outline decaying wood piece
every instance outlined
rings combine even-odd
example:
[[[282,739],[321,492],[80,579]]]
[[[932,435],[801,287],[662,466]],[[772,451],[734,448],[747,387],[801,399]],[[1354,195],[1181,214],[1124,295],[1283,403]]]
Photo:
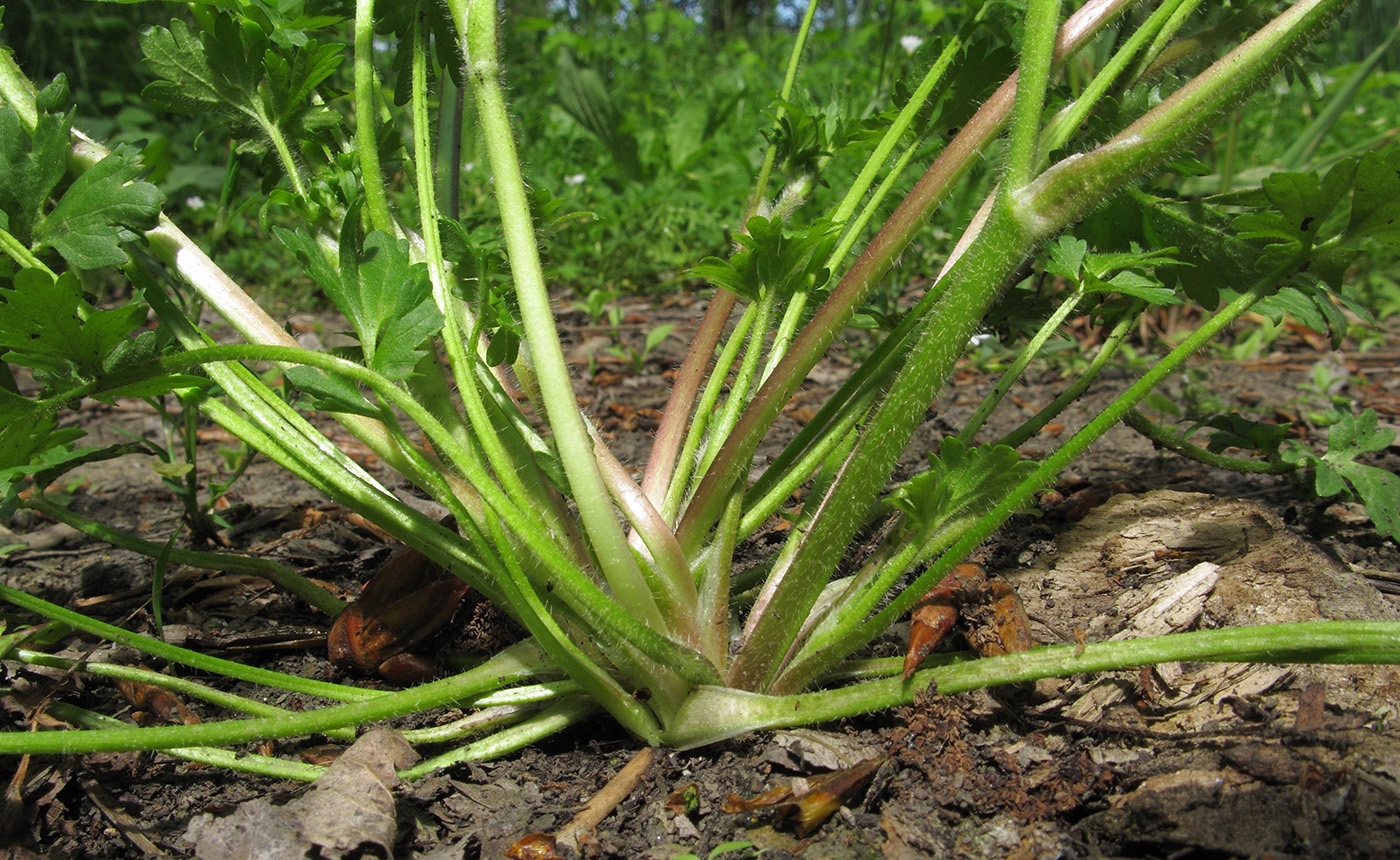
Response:
[[[1040,641],[1074,643],[1077,629],[1090,642],[1184,631],[1310,620],[1400,620],[1400,613],[1365,577],[1347,568],[1318,546],[1294,534],[1276,515],[1251,502],[1176,491],[1158,491],[1143,495],[1116,495],[1056,539],[1057,550],[1021,569],[1000,572],[1022,597]],[[1393,700],[1393,690],[1400,687],[1400,669],[1388,666],[1275,666],[1264,664],[1171,664],[1155,668],[1151,703],[1145,701],[1137,672],[1126,671],[1073,682],[1058,682],[1059,695],[1038,709],[1084,720],[1102,720],[1113,708],[1141,703],[1152,708],[1158,729],[1190,731],[1218,718],[1222,701],[1280,689],[1299,691],[1309,682],[1326,681],[1331,705],[1369,710]]]

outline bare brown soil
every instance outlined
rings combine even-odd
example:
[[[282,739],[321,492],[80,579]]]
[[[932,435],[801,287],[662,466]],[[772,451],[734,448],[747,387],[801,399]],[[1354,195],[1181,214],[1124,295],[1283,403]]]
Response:
[[[1072,857],[1391,857],[1400,855],[1400,676],[1393,667],[1251,667],[1184,665],[950,696],[924,695],[911,707],[798,732],[753,734],[692,752],[661,752],[643,778],[594,833],[599,857],[663,858],[705,854],[727,840],[751,843],[767,858]],[[1042,642],[1099,641],[1116,635],[1311,618],[1400,618],[1400,548],[1378,537],[1355,506],[1301,500],[1284,480],[1222,474],[1167,455],[1121,426],[1104,438],[1062,481],[1063,489],[1121,481],[1127,490],[1077,523],[1051,517],[1015,519],[975,557],[1017,587]],[[305,786],[191,765],[169,756],[131,753],[19,762],[24,778],[8,795],[11,857],[194,857],[185,829],[197,815],[223,816],[253,798],[280,804],[306,792]],[[557,830],[639,750],[634,739],[598,718],[501,761],[462,765],[397,789],[396,857],[495,858],[526,833]],[[374,535],[271,466],[258,463],[232,493],[230,545],[266,553],[352,592],[389,553]],[[15,587],[133,629],[148,629],[151,563],[23,513],[9,527],[29,548],[5,556],[0,579]],[[1319,360],[1346,374],[1336,393],[1376,410],[1392,426],[1400,419],[1400,334],[1393,330],[1369,353],[1320,351],[1306,338],[1289,338],[1276,354],[1248,362],[1213,362],[1194,394],[1175,382],[1172,396],[1213,396],[1246,409],[1274,409],[1303,418],[1321,399],[1302,388]],[[616,333],[576,318],[579,394],[628,463],[641,465],[680,342],[676,336],[637,372],[587,343]],[[174,634],[215,645],[240,635],[328,624],[257,580],[181,571],[167,587],[166,618]],[[174,530],[179,512],[147,461],[135,457],[86,467],[69,489],[73,508],[109,524],[159,538]],[[721,811],[728,795],[748,796],[871,756],[889,758],[871,783],[810,835],[798,836],[790,823]],[[123,717],[127,711],[112,687],[95,679],[63,679],[10,665],[3,701],[13,731],[44,695]],[[968,366],[918,433],[905,458],[909,467],[977,405],[995,376]],[[156,415],[138,405],[89,405],[80,416],[100,440],[162,433]],[[1128,371],[1112,373],[1028,447],[1047,453],[1125,384]],[[783,417],[779,433],[792,433],[846,372],[850,359],[820,365]],[[238,658],[318,678],[346,679],[316,647],[243,654]],[[657,321],[689,322],[699,307],[684,300],[665,308],[639,307],[617,335],[635,342]],[[1064,381],[1053,371],[1016,387],[1011,411],[1028,415],[1052,398]],[[692,784],[699,806],[677,813],[666,798]],[[906,630],[898,626],[879,647],[899,654]],[[206,463],[217,468],[220,435],[208,433]],[[98,643],[69,639],[57,646],[81,654]],[[335,327],[309,318],[307,330],[329,339]],[[1393,447],[1374,462],[1394,470],[1400,459]],[[294,757],[307,744],[287,742],[273,750]],[[469,647],[459,636],[444,652]]]

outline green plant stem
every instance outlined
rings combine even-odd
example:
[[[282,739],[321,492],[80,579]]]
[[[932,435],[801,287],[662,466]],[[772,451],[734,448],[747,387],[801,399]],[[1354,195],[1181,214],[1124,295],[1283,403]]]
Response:
[[[860,305],[955,185],[980,159],[1007,120],[1015,96],[1017,76],[1013,75],[992,94],[935,160],[819,308],[744,413],[700,485],[678,526],[678,537],[688,556],[696,550],[718,515],[731,488],[747,476],[758,443],[812,367],[820,359]],[[1055,54],[1057,64],[1078,51],[1085,42],[1120,14],[1130,0],[1090,0],[1065,22]]]
[[[880,208],[921,144],[921,140],[913,141],[895,161],[885,179],[865,203],[860,216],[853,222],[849,221],[875,178],[922,109],[963,45],[959,38],[952,37],[886,131],[831,216],[831,220],[843,228],[842,237],[825,263],[825,268],[834,274],[859,239],[873,214]],[[765,368],[759,379],[762,385],[777,367],[801,320],[811,291],[804,290],[793,296],[775,333]],[[816,284],[816,288],[824,288],[826,284]]]
[[[467,478],[479,489],[485,501],[524,542],[555,578],[551,584],[555,594],[573,605],[582,617],[594,619],[647,654],[653,661],[698,682],[714,677],[714,668],[697,652],[673,640],[634,618],[570,563],[563,550],[485,476],[468,474]],[[300,349],[242,344],[206,348],[163,358],[161,365],[169,371],[238,360],[265,360],[303,364],[346,377],[369,388],[381,401],[400,410],[418,425],[435,445],[450,447],[456,443],[436,418],[401,389],[361,365],[326,354]],[[432,557],[446,551],[449,569],[462,560],[480,570],[480,557],[465,554],[469,546],[448,530],[385,494],[381,495],[352,483],[337,487],[336,497],[356,502],[379,517],[377,523]],[[493,600],[499,593],[490,580],[478,583]],[[410,522],[398,522],[401,509],[409,511]],[[109,381],[125,384],[116,374]]]
[[[322,492],[352,506],[445,567],[486,571],[481,558],[451,531],[399,501],[241,365],[209,364],[205,370],[242,409],[236,411],[217,398],[203,401],[200,408],[216,422]],[[207,341],[139,266],[128,266],[128,274],[145,290],[149,302],[186,348],[198,354]],[[381,435],[379,450],[393,450],[397,468],[421,486],[436,486],[452,475],[423,474],[415,460],[392,440],[383,424],[368,420],[361,425]],[[237,358],[260,358],[290,363],[315,362],[320,354],[298,348],[247,345],[233,347]],[[382,393],[411,400],[363,367],[334,359],[320,369],[351,367]],[[161,365],[167,371],[201,361],[186,354],[169,358]],[[482,576],[474,583],[490,600],[500,597],[489,578]],[[471,492],[459,490],[443,501],[455,505],[454,495],[472,501]],[[160,366],[144,370],[160,375]]]
[[[972,446],[977,434],[987,419],[1004,398],[1029,363],[1040,351],[1068,316],[1077,308],[1085,293],[1081,284],[1056,309],[1017,356],[956,437],[968,447]]]
[[[37,92],[33,85],[18,65],[11,50],[6,46],[0,48],[0,98],[13,109],[27,130],[32,134],[37,125],[38,113],[36,102]]]
[[[682,435],[704,367],[708,363],[735,302],[734,292],[717,290],[676,378],[676,385],[668,399],[647,466],[643,487],[653,499],[657,499],[662,487],[671,483],[673,494],[668,494],[665,509],[669,520],[673,521],[671,500],[674,496],[677,504],[686,480],[671,480]],[[911,146],[869,202],[860,220],[850,226],[830,259],[832,269],[849,254],[879,200],[887,195],[895,180],[912,156],[915,146]],[[904,122],[904,113],[913,105],[925,101],[927,94],[920,95],[926,83],[931,88],[941,77],[945,56],[950,62],[955,53],[952,42],[925,76],[916,95],[896,119],[896,123]],[[854,208],[861,196],[848,193],[841,206]],[[771,362],[764,370],[761,385],[765,385],[778,366]],[[878,170],[879,164],[873,156],[861,173]],[[748,214],[755,212],[760,195],[756,195]],[[888,140],[898,140],[887,133],[880,147]],[[704,415],[705,410],[702,405],[696,416]],[[909,119],[918,114],[915,108]],[[679,462],[687,463],[683,454]]]
[[[785,103],[790,100],[792,91],[795,85],[799,64],[815,15],[817,4],[809,2],[790,53],[783,83],[779,93],[779,103],[773,127],[777,130],[786,114]],[[753,195],[748,206],[744,220],[758,212],[766,195],[766,190],[776,159],[776,143],[767,148],[755,185]]]
[[[1153,42],[1139,60],[1130,77],[1134,81],[1139,81],[1153,65],[1187,21],[1201,4],[1201,0],[1187,0],[1174,10],[1172,16],[1155,36]]]
[[[468,473],[467,477],[480,489],[484,499],[530,547],[534,555],[552,573],[555,593],[580,611],[583,617],[596,619],[650,655],[657,664],[671,667],[696,680],[714,677],[714,669],[701,655],[636,621],[571,564],[561,548],[485,476]],[[392,533],[451,569],[464,564],[487,575],[471,582],[490,598],[499,602],[500,592],[472,546],[436,522],[412,510],[385,491],[357,483],[352,475],[334,468],[325,474],[327,491],[344,502],[353,503]],[[346,377],[371,389],[380,400],[401,410],[422,428],[434,444],[451,449],[455,442],[434,416],[401,390],[363,366],[327,354],[274,346],[228,345],[169,356],[160,363],[169,372],[192,366],[209,366],[212,375],[221,361],[262,360],[303,364]],[[237,432],[251,429],[238,424],[236,415],[221,415],[223,421]],[[281,440],[265,440],[275,451],[280,443],[301,444],[294,433]],[[314,463],[319,454],[305,449],[299,455]],[[108,379],[112,384],[127,384],[119,374]],[[410,475],[421,470],[409,460]],[[453,498],[441,499],[451,507]]]
[[[365,196],[365,206],[373,228],[398,235],[397,225],[390,213],[383,181],[378,146],[378,137],[376,129],[378,83],[373,66],[373,22],[374,0],[356,0],[354,20],[354,51],[353,70],[356,135],[355,151],[360,164],[361,181]]]
[[[1168,98],[1091,153],[1066,158],[1043,172],[1023,193],[1022,217],[1042,238],[1064,223],[1063,214],[1080,209],[1088,202],[1102,200],[1121,183],[1122,176],[1140,174],[1175,153],[1184,144],[1194,139],[1222,114],[1232,110],[1274,69],[1344,7],[1349,0],[1299,0],[1207,69],[1176,90]]]
[[[40,494],[25,501],[25,506],[107,543],[139,553],[153,559],[166,554],[170,562],[204,569],[258,576],[301,598],[331,617],[337,616],[346,604],[324,588],[308,580],[293,570],[273,560],[176,548],[171,548],[167,553],[165,544],[142,540],[79,515],[67,508],[53,503]]]
[[[1038,146],[1038,159],[1041,164],[1057,149],[1065,144],[1080,128],[1087,118],[1100,103],[1111,87],[1123,74],[1127,66],[1143,49],[1144,44],[1167,29],[1184,9],[1188,14],[1201,0],[1171,0],[1162,4],[1140,25],[1136,27],[1073,102],[1045,124]]]
[[[682,749],[697,747],[749,731],[780,728],[842,718],[909,703],[926,689],[948,694],[1051,677],[1119,670],[1175,661],[1366,664],[1385,664],[1400,661],[1400,622],[1319,622],[1288,623],[1181,633],[1111,642],[1041,647],[1022,653],[982,659],[962,659],[918,672],[907,681],[897,678],[859,683],[830,690],[771,696],[720,687],[698,687],[665,737],[666,744]]]
[[[1076,376],[1072,384],[1063,391],[1049,404],[1020,426],[998,440],[995,444],[1018,448],[1023,444],[1086,391],[1119,348],[1138,320],[1140,313],[1147,303],[1139,301],[1134,303],[1125,311],[1107,336],[1087,368]]]
[[[1127,181],[1166,157],[1247,92],[1281,55],[1329,18],[1327,0],[1296,4],[1207,71],[1134,123],[1128,130],[1089,155],[1066,158],[1023,189],[999,194],[983,229],[946,276],[952,282],[948,297],[938,305],[949,318],[939,321],[938,335],[947,343],[965,343],[969,307],[979,320],[989,301],[988,285],[1005,276],[1032,244],[1052,234]],[[788,692],[800,689],[844,656],[874,633],[853,634],[840,646],[811,650],[811,642],[781,679],[774,679],[774,653],[785,653],[798,627],[794,619],[809,609],[819,589],[822,556],[836,555],[854,530],[850,517],[815,518],[808,535],[793,534],[812,548],[806,559],[795,553],[791,567],[775,569],[754,611],[763,614],[755,624],[751,615],[748,637],[731,671],[731,683],[744,688]],[[897,606],[904,612],[951,567],[1106,429],[1208,339],[1264,295],[1272,293],[1300,261],[1290,259],[1207,322],[1052,457],[876,617],[890,624]],[[888,405],[926,402],[952,368],[948,349],[919,336],[903,368],[823,502],[838,495],[862,512],[878,488],[877,470],[891,465],[912,429],[911,419]],[[784,607],[782,615],[765,611],[770,604]]]
[[[481,693],[532,677],[536,672],[539,651],[532,643],[521,643],[467,672],[398,692],[377,694],[374,698],[284,715],[181,726],[32,733],[0,733],[0,754],[71,754],[200,746],[225,746],[255,741],[321,733],[342,728],[362,726],[429,709],[468,701]],[[11,589],[1,587],[5,599],[14,601]]]
[[[230,400],[264,425],[257,448],[306,481],[332,495],[328,481],[350,482],[387,496],[389,492],[245,368],[228,369],[215,366],[208,371]],[[173,232],[160,241],[179,240],[165,249],[174,257],[168,259],[208,302],[211,295],[228,301],[227,309],[238,308],[246,327],[239,332],[255,343],[266,343],[302,350],[298,343],[280,328],[197,248],[172,225]],[[132,262],[123,270],[186,349],[196,349],[212,344],[213,340],[195,327],[140,262]],[[412,479],[417,479],[412,465],[391,439],[384,425],[365,416],[341,414],[334,415],[345,427],[386,462]],[[223,414],[226,428],[234,422],[248,429],[254,425],[214,399],[201,403],[203,412]],[[152,239],[153,247],[161,243]],[[237,330],[239,322],[231,320]],[[248,439],[246,431],[240,438]]]
[[[864,426],[835,479],[820,499],[810,500],[789,539],[797,548],[783,551],[790,564],[774,567],[746,623],[745,639],[731,669],[729,684],[743,689],[766,690],[792,646],[812,606],[883,484],[924,412],[910,404],[926,404],[950,374],[969,337],[1030,245],[1027,236],[1007,207],[996,206],[979,238],[949,271],[947,292],[911,336],[911,343],[889,388]]]
[[[382,692],[323,682],[250,666],[206,655],[124,630],[5,586],[0,586],[0,598],[20,607],[100,637],[168,661],[182,664],[203,671],[266,686],[342,702],[366,701],[381,696]]]
[[[502,577],[502,584],[513,604],[522,607],[521,620],[542,648],[599,704],[608,709],[619,722],[641,738],[655,738],[659,728],[650,712],[639,703],[604,670],[588,658],[555,621],[513,557],[508,554],[503,557],[506,575]],[[488,523],[495,539],[501,540],[500,525],[496,517],[488,516]]]
[[[1010,134],[1002,184],[1011,190],[1019,189],[1029,182],[1033,174],[1046,93],[1052,72],[1054,51],[1060,13],[1060,0],[1029,0],[1025,14],[1016,93],[1010,124]]]
[[[1294,464],[1272,460],[1251,460],[1214,453],[1188,441],[1185,435],[1153,422],[1137,409],[1130,409],[1124,414],[1123,423],[1152,441],[1154,445],[1190,459],[1218,469],[1246,473],[1273,474],[1289,474],[1298,470]]]
[[[725,386],[729,371],[738,356],[738,352],[754,327],[760,310],[758,304],[750,304],[744,310],[715,362],[707,380],[692,422],[686,435],[679,459],[672,470],[671,484],[666,493],[662,513],[672,523],[679,512],[697,460],[714,412],[714,408]]]
[[[93,676],[122,681],[131,681],[164,689],[191,698],[196,698],[220,707],[257,717],[273,717],[287,715],[295,712],[237,695],[218,690],[190,680],[146,669],[105,662],[79,661],[20,648],[15,655],[22,663],[68,671],[76,669]],[[353,732],[336,730],[327,736],[343,740],[354,740]]]
[[[704,405],[695,413],[695,421],[691,421],[691,413],[711,359],[737,298],[733,292],[719,287],[710,301],[677,373],[672,390],[668,397],[649,455],[641,486],[644,493],[661,512],[668,523],[673,525],[689,475],[690,464],[694,461],[680,453],[683,445],[689,447],[687,437],[694,432],[693,426],[708,420]],[[685,477],[676,480],[675,475],[678,466],[687,470]],[[699,437],[697,433],[694,447],[698,449]],[[711,373],[710,379],[719,374]]]
[[[765,288],[752,306],[754,310],[753,324],[749,328],[747,345],[744,356],[731,381],[725,404],[709,423],[705,447],[697,473],[703,474],[718,453],[724,441],[736,423],[746,403],[764,351],[764,342],[774,310],[776,297],[771,289]],[[727,376],[727,370],[717,365],[717,377]]]
[[[449,9],[463,44],[476,101],[477,112],[494,179],[494,188],[523,325],[544,405],[562,462],[587,535],[616,601],[634,616],[657,631],[666,629],[657,601],[671,596],[653,594],[633,557],[592,454],[593,449],[577,403],[554,321],[500,79],[494,2],[487,0],[449,0]]]
[[[780,465],[776,459],[764,473],[764,479],[771,473],[781,478],[775,482],[763,482],[761,493],[758,484],[744,498],[744,509],[738,532],[743,537],[752,534],[792,496],[818,467],[836,452],[850,447],[850,433],[879,395],[876,388],[866,388],[858,396],[842,405],[846,407],[832,420],[822,422],[825,431],[812,437],[814,443],[795,459],[784,459]]]
[[[58,276],[12,234],[0,226],[0,251],[8,256],[22,268],[33,268],[44,272],[55,278]]]
[[[526,464],[515,461],[502,442],[481,395],[474,372],[475,356],[468,350],[465,336],[476,327],[470,317],[458,319],[464,311],[454,293],[442,250],[433,166],[432,135],[429,113],[428,75],[429,53],[428,35],[420,15],[413,28],[411,71],[411,104],[414,156],[414,171],[420,214],[420,229],[434,297],[443,318],[442,338],[457,390],[467,410],[476,443],[480,446],[505,492],[521,504],[531,504],[545,521],[546,527],[557,534],[567,534],[562,512],[558,510],[542,481],[529,488],[521,476],[529,474]],[[454,422],[459,417],[449,400],[441,405],[451,411]],[[471,456],[474,452],[464,448],[463,453]]]
[[[494,733],[488,737],[476,742],[425,760],[398,773],[405,780],[417,779],[449,766],[467,761],[487,761],[499,758],[557,733],[568,727],[579,723],[599,710],[596,703],[585,697],[575,697],[553,705],[542,713],[504,731]]]
[[[631,477],[627,469],[606,446],[596,431],[590,428],[593,435],[596,457],[615,503],[633,525],[638,539],[647,551],[650,563],[658,575],[666,580],[664,587],[677,597],[663,605],[663,611],[672,607],[677,611],[667,616],[668,628],[688,644],[699,647],[696,613],[697,599],[694,579],[688,563],[667,523]]]
[[[325,771],[324,767],[272,757],[207,747],[175,747],[162,750],[166,754],[192,761],[237,772],[249,773],[279,779],[291,779],[308,782],[315,780]],[[96,731],[129,730],[131,725],[120,720],[66,703],[53,702],[44,709],[51,716],[78,727]],[[353,735],[347,735],[346,740],[353,740]]]
[[[1298,258],[1285,262],[1247,292],[1235,298],[1164,357],[1095,418],[1047,458],[1039,467],[950,547],[925,572],[908,585],[891,602],[867,620],[853,619],[808,641],[774,688],[776,693],[800,690],[896,621],[955,565],[1030,500],[1034,493],[1051,482],[1055,476],[1117,422],[1182,363],[1263,297],[1270,294],[1296,269]]]

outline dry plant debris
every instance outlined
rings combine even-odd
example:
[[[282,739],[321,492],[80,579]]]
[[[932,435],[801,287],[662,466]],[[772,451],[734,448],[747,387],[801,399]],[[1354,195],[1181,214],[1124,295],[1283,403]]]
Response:
[[[191,820],[184,838],[195,845],[196,856],[203,860],[264,860],[268,858],[318,857],[327,860],[367,856],[392,857],[397,833],[393,788],[398,782],[396,771],[417,761],[417,755],[398,733],[381,727],[365,734],[332,763],[306,794],[282,806],[274,806],[264,797],[242,803],[231,815],[219,819],[204,813]]]

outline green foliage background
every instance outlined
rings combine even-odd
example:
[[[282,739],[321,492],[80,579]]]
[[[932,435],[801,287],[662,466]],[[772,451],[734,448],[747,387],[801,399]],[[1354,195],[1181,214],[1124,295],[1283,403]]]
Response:
[[[594,291],[645,292],[673,288],[704,256],[727,256],[767,141],[754,132],[768,125],[801,5],[783,0],[674,2],[603,0],[529,0],[509,4],[503,48],[515,116],[530,186],[557,201],[546,253],[552,282],[585,296]],[[257,193],[278,174],[257,152],[232,152],[218,114],[193,119],[159,110],[141,92],[156,76],[141,61],[140,32],[188,12],[168,3],[92,4],[72,0],[24,1],[5,5],[3,31],[23,70],[39,82],[67,73],[77,109],[76,125],[111,144],[138,144],[150,178],[169,198],[173,215],[216,239],[211,252],[229,272],[292,304],[304,304],[316,289],[258,219]],[[916,83],[938,38],[978,15],[987,39],[980,67],[986,79],[958,81],[968,110],[1008,69],[1012,2],[867,2],[840,0],[822,8],[788,130],[789,173],[823,159],[822,170],[844,182],[871,143],[861,122],[885,110],[893,94]],[[1242,164],[1271,164],[1284,154],[1349,73],[1395,27],[1395,12],[1387,0],[1361,0],[1326,42],[1317,44],[1306,75],[1282,70],[1278,85],[1256,96],[1222,139],[1204,142],[1196,155],[1207,174],[1218,173],[1225,157]],[[1321,165],[1358,143],[1396,132],[1400,47],[1393,44],[1380,70],[1371,75],[1313,158]],[[462,118],[460,198],[463,221],[489,211],[491,188],[468,108]],[[907,286],[935,271],[951,240],[946,230],[933,230],[892,275],[871,306],[878,317]],[[1400,312],[1400,282],[1382,265],[1360,275],[1361,291],[1379,317]],[[350,4],[333,0],[282,0],[271,4],[291,21],[350,15]],[[1062,82],[1062,96],[1071,95],[1110,46],[1079,57]],[[1219,3],[1213,21],[1222,28],[1268,3]],[[939,221],[960,224],[986,188],[971,184],[949,206],[967,214]],[[954,109],[932,122],[929,149],[961,120]],[[194,147],[199,159],[175,164],[170,154]],[[348,93],[348,63],[330,79]],[[824,187],[818,187],[813,212],[821,209]]]

